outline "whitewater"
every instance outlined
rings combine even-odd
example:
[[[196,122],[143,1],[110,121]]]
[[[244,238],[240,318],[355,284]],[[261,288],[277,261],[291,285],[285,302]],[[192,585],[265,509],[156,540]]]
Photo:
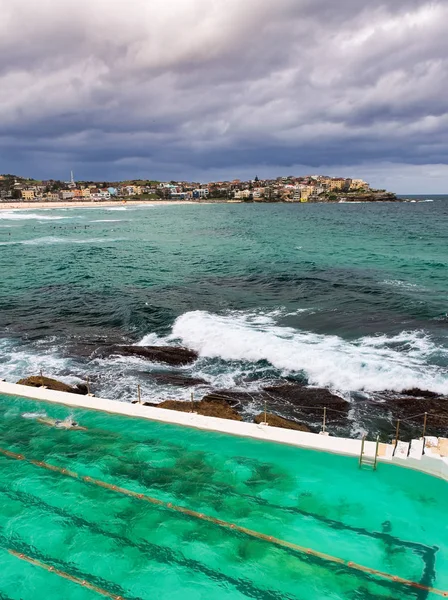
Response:
[[[428,364],[428,359],[437,355],[447,356],[447,350],[436,346],[423,331],[404,332],[395,336],[376,336],[360,338],[350,343],[336,336],[327,336],[276,325],[276,318],[282,311],[275,311],[273,315],[254,313],[234,313],[219,315],[194,310],[181,316],[175,322],[170,335],[163,338],[152,335],[146,336],[140,341],[140,345],[162,345],[179,343],[198,352],[201,358],[254,364],[267,362],[284,376],[303,374],[310,385],[329,388],[343,394],[360,391],[373,392],[386,390],[400,392],[414,388],[419,388],[439,394],[448,394],[448,374],[446,369]]]

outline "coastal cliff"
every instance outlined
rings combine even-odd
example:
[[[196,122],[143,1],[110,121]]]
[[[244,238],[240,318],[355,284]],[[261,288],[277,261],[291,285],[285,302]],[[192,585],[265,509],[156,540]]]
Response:
[[[372,190],[372,191],[360,193],[343,193],[335,194],[336,198],[332,197],[330,198],[326,197],[320,198],[314,201],[321,202],[378,202],[382,201],[387,202],[402,202],[403,200],[397,197],[397,195],[391,192],[380,191]]]

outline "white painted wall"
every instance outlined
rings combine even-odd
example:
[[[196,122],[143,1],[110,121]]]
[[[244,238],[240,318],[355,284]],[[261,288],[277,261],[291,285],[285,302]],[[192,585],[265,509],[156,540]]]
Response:
[[[95,410],[121,415],[145,419],[217,432],[295,446],[303,448],[355,457],[359,457],[361,450],[361,440],[335,437],[278,428],[268,426],[203,416],[192,413],[187,413],[92,397],[53,391],[42,388],[34,388],[0,381],[0,394],[21,397],[79,408]],[[444,479],[448,481],[448,459],[435,455],[424,455],[420,459],[395,457],[391,458],[379,457],[377,462],[385,462],[420,471]],[[376,443],[367,441],[364,450],[367,456],[374,456]]]

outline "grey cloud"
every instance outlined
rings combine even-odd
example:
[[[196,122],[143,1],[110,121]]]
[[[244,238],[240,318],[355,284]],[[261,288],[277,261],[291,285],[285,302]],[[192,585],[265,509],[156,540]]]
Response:
[[[172,167],[171,177],[217,172],[232,175],[257,166],[282,169],[298,165],[310,172],[328,167],[382,164],[413,165],[447,164],[448,160],[448,126],[445,99],[448,93],[447,44],[444,26],[448,18],[448,3],[419,0],[366,1],[362,0],[279,0],[275,3],[262,0],[172,0],[136,0],[131,4],[123,0],[39,0],[0,0],[0,13],[6,16],[0,23],[0,170],[63,178],[69,164],[82,176],[103,178],[115,172],[128,177],[147,169],[147,177],[161,177]]]

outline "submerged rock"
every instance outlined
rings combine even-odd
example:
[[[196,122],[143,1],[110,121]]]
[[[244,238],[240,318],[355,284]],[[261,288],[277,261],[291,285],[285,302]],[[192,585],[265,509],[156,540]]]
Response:
[[[221,392],[214,392],[210,393],[203,397],[203,402],[226,402],[230,406],[234,408],[243,405],[253,398],[248,393],[236,391],[226,390]]]
[[[159,362],[168,364],[172,366],[182,366],[194,363],[198,358],[198,354],[194,351],[181,347],[159,346],[143,346],[121,345],[114,345],[97,350],[96,354],[100,356],[109,356],[113,355],[124,356],[135,356],[155,362]]]
[[[307,432],[311,432],[311,430],[305,425],[279,416],[271,413],[267,413],[266,416],[267,422],[269,426],[282,428],[300,431]],[[265,413],[261,413],[254,418],[254,423],[260,424],[265,422]]]
[[[38,375],[40,376],[33,376],[22,379],[17,382],[17,384],[38,388],[44,386],[50,390],[82,395],[87,395],[88,389],[85,384],[78,384],[74,387],[54,379]]]
[[[204,400],[194,402],[176,401],[165,401],[159,404],[146,403],[145,405],[154,407],[180,411],[183,412],[193,412],[205,416],[241,421],[243,420],[241,415],[224,400],[214,400],[210,401],[203,399]]]
[[[175,373],[150,373],[149,375],[150,379],[161,385],[169,385],[181,387],[189,387],[203,385],[209,384],[205,379],[192,377]]]
[[[281,399],[297,406],[301,405],[305,408],[309,409],[316,408],[320,409],[326,407],[343,411],[348,411],[350,407],[350,403],[338,396],[332,393],[328,389],[322,388],[312,388],[299,384],[287,383],[278,385],[265,387],[263,389],[269,396],[277,399]]]

